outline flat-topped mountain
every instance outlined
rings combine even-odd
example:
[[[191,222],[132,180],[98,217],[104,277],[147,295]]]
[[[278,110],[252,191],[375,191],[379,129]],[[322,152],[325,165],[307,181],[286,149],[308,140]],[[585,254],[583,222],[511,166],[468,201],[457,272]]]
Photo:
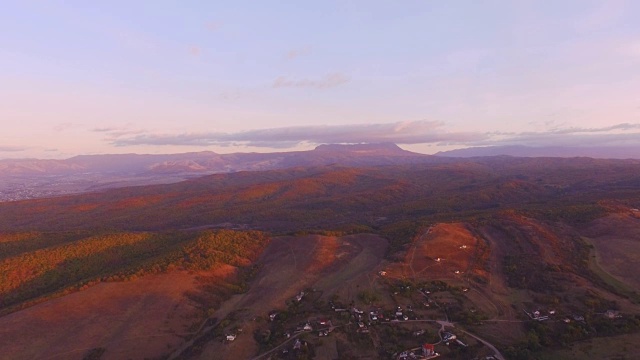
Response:
[[[61,160],[22,159],[16,160],[0,160],[0,201],[45,197],[125,186],[170,183],[208,174],[244,171],[259,171],[304,166],[319,166],[335,164],[347,166],[370,166],[415,163],[450,160],[406,151],[391,143],[376,144],[334,145],[321,145],[312,150],[268,153],[242,153],[220,154],[208,151],[177,154],[123,154],[83,155]]]

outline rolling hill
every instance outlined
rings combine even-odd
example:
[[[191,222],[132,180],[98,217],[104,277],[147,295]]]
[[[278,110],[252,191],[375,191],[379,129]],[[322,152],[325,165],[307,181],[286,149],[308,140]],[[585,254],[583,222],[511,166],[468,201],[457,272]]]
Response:
[[[15,358],[29,358],[55,348],[57,356],[118,358],[123,356],[192,359],[211,357],[244,358],[293,347],[293,338],[307,342],[304,356],[353,357],[358,353],[373,358],[387,358],[422,341],[436,343],[444,358],[464,358],[490,355],[496,352],[469,335],[461,339],[471,347],[446,347],[437,341],[444,328],[427,330],[433,321],[455,322],[457,334],[476,333],[505,353],[506,358],[527,359],[554,354],[568,344],[605,335],[616,341],[640,331],[640,289],[629,275],[640,241],[637,230],[640,204],[640,160],[607,160],[587,158],[543,158],[491,157],[440,160],[407,154],[393,146],[329,146],[314,149],[316,164],[306,154],[301,167],[293,157],[285,168],[210,174],[175,183],[118,188],[73,195],[0,203],[0,304],[2,337]],[[356,309],[392,309],[409,304],[409,316],[372,324],[364,333]],[[327,341],[310,332],[293,333],[302,321],[320,321],[324,316],[339,324]],[[84,347],[52,337],[46,329],[77,325],[87,330],[67,332],[78,336]],[[35,347],[11,339],[29,334],[42,339]],[[530,313],[537,309],[559,313],[544,320],[535,320]],[[357,167],[328,162],[354,156]],[[69,319],[53,315],[72,305]],[[137,309],[150,305],[156,313],[143,315]],[[241,336],[234,343],[222,342],[231,333]],[[84,320],[94,312],[99,328]],[[336,313],[329,305],[346,309],[346,317]],[[190,159],[175,166],[198,167]],[[410,333],[424,329],[426,335],[419,339]],[[264,320],[271,314],[281,314],[278,321]],[[155,334],[148,338],[140,334],[142,328]],[[170,285],[174,278],[184,282],[180,287]],[[132,346],[132,342],[144,338],[141,347]],[[97,306],[79,306],[89,300]],[[302,293],[305,300],[291,300]]]

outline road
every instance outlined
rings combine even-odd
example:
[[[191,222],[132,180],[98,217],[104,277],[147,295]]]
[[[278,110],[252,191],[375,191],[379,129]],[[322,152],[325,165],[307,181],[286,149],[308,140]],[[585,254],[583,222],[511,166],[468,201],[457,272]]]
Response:
[[[482,343],[494,352],[495,358],[499,360],[506,360],[500,352],[494,345],[483,339],[469,332],[464,330],[459,330],[463,333],[473,338]],[[407,320],[409,321],[397,322],[384,322],[387,324],[399,324],[405,322],[436,322],[441,325],[440,334],[444,331],[445,327],[455,327],[454,323],[448,321],[436,320]],[[441,339],[442,342],[442,336]]]
[[[460,330],[464,333],[483,343],[483,344],[489,348],[494,352],[494,356],[499,360],[505,360],[504,356],[502,355],[496,347],[487,341],[473,334],[463,330]]]

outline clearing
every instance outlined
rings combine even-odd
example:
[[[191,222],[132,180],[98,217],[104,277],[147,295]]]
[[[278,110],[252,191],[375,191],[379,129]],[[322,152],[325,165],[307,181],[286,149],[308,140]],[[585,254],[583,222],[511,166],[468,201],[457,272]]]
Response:
[[[156,358],[163,355],[183,342],[183,336],[200,317],[194,303],[186,297],[185,292],[199,292],[199,275],[223,278],[235,269],[231,267],[222,267],[217,270],[197,274],[180,271],[165,274],[149,275],[127,282],[117,282],[101,283],[82,291],[48,301],[0,318],[0,359],[81,359],[93,348],[105,348],[102,360],[130,358]]]

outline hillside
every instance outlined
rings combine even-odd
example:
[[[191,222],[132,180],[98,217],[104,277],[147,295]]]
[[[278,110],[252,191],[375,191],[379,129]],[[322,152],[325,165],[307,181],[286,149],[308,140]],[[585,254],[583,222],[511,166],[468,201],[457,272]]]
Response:
[[[34,159],[0,160],[0,201],[15,200],[56,196],[72,193],[81,193],[110,188],[178,182],[187,179],[213,173],[229,173],[241,171],[260,171],[305,166],[322,166],[336,164],[347,166],[368,166],[450,161],[406,151],[391,143],[381,144],[337,145],[320,145],[315,150],[304,151],[265,153],[241,153],[221,154],[206,152],[155,155],[135,154],[103,155],[84,155],[62,160],[44,160]]]
[[[213,175],[174,184],[116,189],[96,193],[0,204],[0,228],[7,230],[117,229],[138,231],[180,229],[230,223],[266,230],[285,231],[306,229],[347,228],[351,226],[378,226],[378,218],[387,218],[388,222],[429,217],[450,218],[513,209],[543,214],[549,217],[565,218],[598,215],[600,201],[610,199],[624,200],[630,203],[638,200],[636,189],[639,181],[640,165],[637,161],[596,160],[592,159],[487,158],[481,160],[443,164],[424,164],[357,168],[330,166]]]
[[[640,291],[636,279],[629,275],[637,258],[640,197],[640,160],[487,157],[453,161],[353,167],[336,164],[208,175],[173,184],[130,187],[52,198],[0,203],[0,312],[0,329],[16,359],[44,353],[51,347],[61,357],[166,357],[174,359],[241,358],[270,354],[277,358],[397,358],[398,353],[424,343],[433,343],[443,359],[462,359],[495,355],[511,359],[535,359],[541,354],[562,353],[566,346],[608,335],[613,342],[640,331]],[[36,332],[28,327],[68,306],[76,308],[69,318],[57,317],[46,326],[83,327],[87,332],[73,330],[86,346],[79,348],[42,333],[37,347],[10,340]],[[369,147],[319,146],[317,153],[369,153]],[[155,335],[138,347],[130,344],[146,326]],[[445,330],[455,332],[465,346],[444,345]],[[128,316],[143,303],[156,309],[150,316]],[[83,319],[93,313],[103,326],[98,329]],[[77,306],[86,298],[102,307]],[[389,145],[385,156],[393,157],[399,150]],[[301,329],[307,323],[328,333]],[[170,284],[174,278],[184,279],[180,289]],[[121,334],[110,318],[123,322]],[[129,281],[147,290],[132,291]],[[304,341],[304,348],[293,349],[297,340]],[[534,310],[546,314],[540,319],[533,316]],[[109,308],[119,315],[106,318]],[[177,321],[175,313],[191,320]],[[206,273],[221,270],[225,276]],[[379,157],[382,147],[372,149]],[[232,333],[238,340],[225,340]]]

